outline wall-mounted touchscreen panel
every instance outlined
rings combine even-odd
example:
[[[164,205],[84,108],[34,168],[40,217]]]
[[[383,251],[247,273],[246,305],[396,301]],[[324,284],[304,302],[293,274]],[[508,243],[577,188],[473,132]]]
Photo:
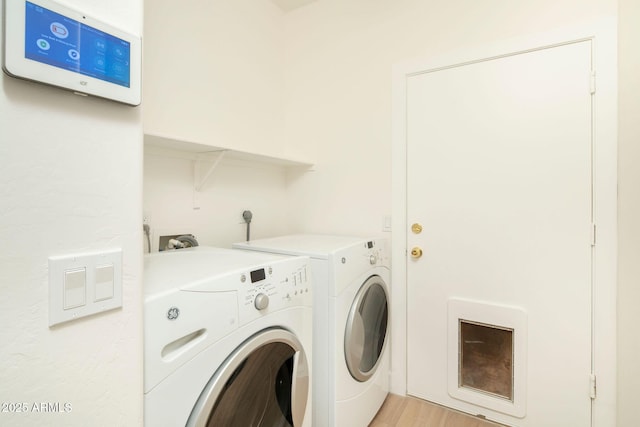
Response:
[[[4,58],[3,67],[6,73],[12,76],[41,82],[69,89],[84,94],[94,95],[136,105],[140,104],[140,38],[114,28],[49,0],[5,0],[4,43]]]
[[[127,87],[130,87],[130,43],[112,35],[27,1],[26,6],[25,45],[25,56],[30,59],[82,74]]]

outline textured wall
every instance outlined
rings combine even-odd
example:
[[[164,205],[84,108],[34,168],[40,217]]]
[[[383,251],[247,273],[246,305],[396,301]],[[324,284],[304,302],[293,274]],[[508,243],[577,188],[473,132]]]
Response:
[[[0,157],[4,164],[0,171],[0,239],[5,243],[0,246],[0,331],[0,403],[26,403],[27,413],[0,412],[0,426],[136,426],[142,423],[141,215],[142,158],[141,109],[94,98],[83,98],[63,90],[14,79],[2,74],[0,100]],[[120,309],[50,328],[48,324],[48,257],[121,247],[123,251],[123,305]],[[118,0],[106,3],[94,0],[77,0],[66,2],[91,15],[138,34],[142,31],[142,0]]]

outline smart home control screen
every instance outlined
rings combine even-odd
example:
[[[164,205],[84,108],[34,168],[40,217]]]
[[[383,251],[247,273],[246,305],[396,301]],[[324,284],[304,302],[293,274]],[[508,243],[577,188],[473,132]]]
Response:
[[[26,1],[26,16],[25,57],[29,59],[126,87],[130,87],[130,44],[126,41],[32,3]]]

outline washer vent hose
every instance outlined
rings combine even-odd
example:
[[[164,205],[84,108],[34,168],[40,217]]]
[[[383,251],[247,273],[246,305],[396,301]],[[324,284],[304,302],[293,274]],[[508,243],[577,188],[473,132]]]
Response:
[[[179,249],[191,247],[199,246],[198,242],[193,235],[182,235],[168,241],[167,249]]]
[[[181,235],[183,236],[179,236],[175,239],[185,244],[185,247],[194,247],[199,246],[199,244],[196,239],[195,236],[191,235]]]

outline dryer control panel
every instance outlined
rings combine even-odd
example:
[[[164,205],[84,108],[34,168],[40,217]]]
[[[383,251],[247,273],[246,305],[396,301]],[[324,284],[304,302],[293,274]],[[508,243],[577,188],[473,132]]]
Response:
[[[353,280],[359,280],[360,276],[365,272],[368,274],[375,274],[376,269],[383,268],[390,269],[390,259],[389,240],[385,238],[376,238],[378,239],[367,240],[336,252],[333,255],[332,261],[335,267],[333,285],[329,290],[329,294],[333,296],[338,296]]]
[[[238,299],[240,311],[240,322],[247,321],[265,314],[295,306],[311,306],[311,274],[309,268],[309,261],[307,257],[293,257],[268,265],[257,267],[239,274]]]

